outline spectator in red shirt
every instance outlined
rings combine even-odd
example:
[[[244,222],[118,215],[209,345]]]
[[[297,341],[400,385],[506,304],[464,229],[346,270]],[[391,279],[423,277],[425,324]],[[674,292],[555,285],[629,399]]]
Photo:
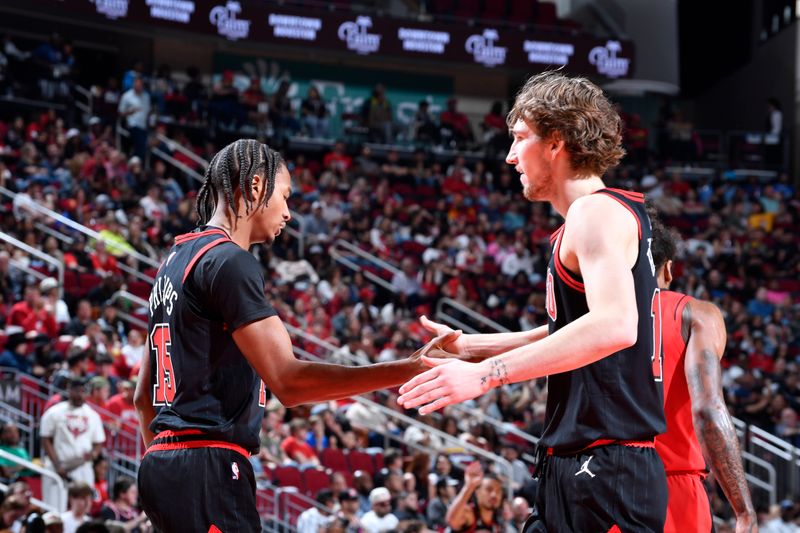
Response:
[[[58,326],[55,319],[53,306],[48,304],[41,295],[39,288],[35,285],[31,285],[25,289],[24,300],[13,305],[9,314],[8,325],[21,326],[25,332],[27,336],[34,336],[37,334],[45,335],[50,338],[55,338],[58,334]]]
[[[101,453],[93,462],[93,467],[95,475],[94,495],[90,515],[97,516],[105,503],[109,500],[108,489],[108,473],[109,465],[107,457]]]
[[[124,380],[119,383],[119,388],[120,392],[110,398],[106,404],[106,409],[117,417],[120,421],[124,422],[128,421],[136,424],[138,420],[133,401],[134,389],[134,383],[128,380]]]
[[[462,146],[467,142],[473,141],[473,137],[468,118],[465,114],[457,110],[457,100],[454,98],[449,98],[447,106],[447,110],[440,114],[440,124],[442,131],[442,139],[444,140],[449,138],[455,141],[458,146]]]
[[[772,373],[774,369],[774,361],[772,357],[765,352],[764,347],[764,343],[762,338],[756,338],[753,343],[754,344],[754,348],[748,359],[749,363],[751,369],[758,369],[768,374]]]
[[[314,465],[318,466],[320,463],[311,446],[306,442],[309,428],[308,423],[305,419],[294,419],[289,423],[290,431],[290,436],[285,439],[281,444],[281,448],[287,457],[299,464],[304,465]]]
[[[483,133],[483,139],[488,148],[492,149],[496,153],[501,152],[507,148],[508,142],[508,128],[503,111],[503,106],[501,101],[495,101],[492,105],[490,112],[485,115],[481,126]]]
[[[116,258],[107,251],[105,242],[99,239],[95,244],[95,249],[90,255],[93,265],[95,273],[102,275],[105,274],[121,274]]]
[[[345,153],[345,146],[343,142],[340,141],[335,143],[333,150],[324,156],[323,163],[324,168],[343,171],[347,171],[352,165],[352,158]]]

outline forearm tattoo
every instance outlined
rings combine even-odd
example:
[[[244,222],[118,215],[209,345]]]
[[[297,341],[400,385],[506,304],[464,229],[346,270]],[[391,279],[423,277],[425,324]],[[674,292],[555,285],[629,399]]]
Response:
[[[508,370],[504,362],[498,359],[494,359],[490,361],[491,365],[489,374],[481,377],[481,385],[485,386],[491,380],[502,386],[510,383],[508,375]]]
[[[707,408],[697,410],[694,417],[695,429],[703,451],[734,510],[738,513],[746,512],[752,508],[748,487],[742,465],[738,438],[722,395],[719,360],[711,350],[702,350],[700,364],[690,369],[687,376],[692,398],[702,399]]]

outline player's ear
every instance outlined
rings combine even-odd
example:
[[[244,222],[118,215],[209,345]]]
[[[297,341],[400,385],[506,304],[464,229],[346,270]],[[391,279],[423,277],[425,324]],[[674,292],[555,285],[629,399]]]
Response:
[[[667,260],[664,266],[664,280],[668,287],[673,280],[673,276],[671,270],[672,264],[673,264],[672,260]]]
[[[251,183],[251,190],[252,198],[259,199],[263,186],[263,181],[259,174],[254,174]]]
[[[562,135],[559,131],[553,131],[550,135],[548,142],[548,146],[551,156],[551,160],[555,160],[555,159],[565,148],[565,142]]]

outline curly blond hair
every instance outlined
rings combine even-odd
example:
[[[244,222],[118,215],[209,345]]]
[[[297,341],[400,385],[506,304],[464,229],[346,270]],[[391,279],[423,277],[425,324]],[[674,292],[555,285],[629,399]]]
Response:
[[[518,120],[522,120],[541,137],[546,138],[557,132],[564,141],[572,166],[582,174],[588,173],[602,175],[610,168],[617,165],[626,152],[621,146],[622,136],[622,122],[613,105],[597,86],[585,78],[569,77],[555,71],[546,71],[530,78],[518,93],[513,107],[506,118],[510,129]]]

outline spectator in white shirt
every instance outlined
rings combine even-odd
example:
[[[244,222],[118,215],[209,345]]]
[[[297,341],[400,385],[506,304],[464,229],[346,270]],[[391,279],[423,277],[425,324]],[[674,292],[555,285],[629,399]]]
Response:
[[[388,489],[384,487],[379,487],[374,489],[370,492],[369,499],[372,509],[362,517],[361,522],[366,533],[382,533],[396,528],[399,522],[398,518],[392,514],[391,495]]]
[[[145,161],[147,153],[148,120],[151,110],[150,96],[144,89],[144,80],[140,77],[136,77],[133,83],[133,87],[124,93],[120,101],[118,110],[120,117],[124,119],[126,127],[129,132],[135,155]]]
[[[129,368],[134,368],[139,362],[143,356],[145,347],[142,333],[138,330],[132,329],[128,335],[127,343],[122,347],[121,352],[125,360],[126,366]]]
[[[409,297],[418,295],[421,291],[421,286],[417,278],[416,266],[414,262],[411,258],[404,258],[401,264],[401,271],[394,275],[391,284],[397,291],[402,293]]]
[[[298,533],[319,533],[322,527],[326,526],[332,518],[331,512],[334,501],[333,493],[328,489],[321,489],[317,495],[317,501],[322,508],[312,507],[303,512],[298,518],[297,527]]]
[[[168,208],[165,202],[161,198],[161,188],[157,185],[151,185],[147,191],[147,195],[140,200],[140,206],[143,208],[145,217],[151,221],[162,221],[166,220],[168,213]]]
[[[62,477],[74,482],[83,482],[93,487],[95,481],[92,460],[100,454],[102,443],[106,440],[102,422],[98,413],[86,403],[86,391],[83,378],[74,377],[69,382],[68,399],[52,406],[43,415],[41,421],[42,446],[47,456],[44,464]],[[50,505],[59,505],[61,488],[49,478],[43,478],[42,483],[43,500]]]
[[[80,525],[90,520],[89,512],[92,504],[93,492],[92,488],[86,483],[71,484],[68,490],[68,511],[61,514],[61,518],[63,525],[63,533],[75,533]]]

